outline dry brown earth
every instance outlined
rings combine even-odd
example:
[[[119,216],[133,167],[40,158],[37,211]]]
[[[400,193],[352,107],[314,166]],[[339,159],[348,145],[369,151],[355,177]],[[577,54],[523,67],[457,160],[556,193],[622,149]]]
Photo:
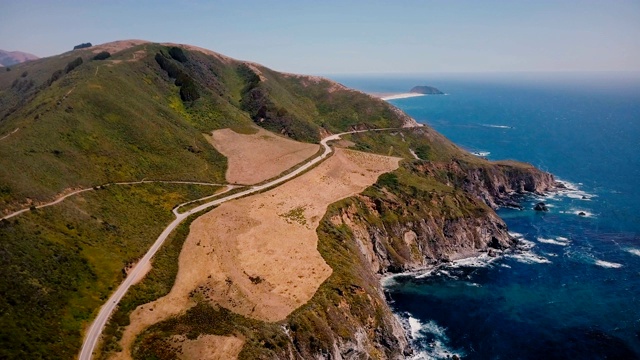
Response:
[[[312,170],[270,191],[223,204],[193,222],[179,258],[179,270],[174,286],[168,295],[156,301],[139,307],[131,314],[131,324],[124,332],[121,344],[125,352],[118,354],[118,358],[130,359],[129,350],[135,336],[150,325],[184,312],[198,301],[205,301],[222,306],[242,315],[265,321],[279,321],[309,300],[332,271],[318,252],[316,229],[329,204],[360,192],[376,181],[380,174],[397,169],[399,159],[337,148],[335,154]]]
[[[256,184],[273,177],[313,156],[319,149],[319,145],[298,142],[277,135],[260,128],[256,134],[249,135],[237,133],[229,129],[221,129],[213,132],[211,136],[206,136],[210,143],[228,159],[228,167],[226,175],[227,182],[242,184]]]
[[[229,360],[237,358],[244,344],[244,340],[231,336],[201,335],[196,340],[190,340],[183,336],[174,336],[172,339],[172,344],[179,352],[178,358],[182,360]]]

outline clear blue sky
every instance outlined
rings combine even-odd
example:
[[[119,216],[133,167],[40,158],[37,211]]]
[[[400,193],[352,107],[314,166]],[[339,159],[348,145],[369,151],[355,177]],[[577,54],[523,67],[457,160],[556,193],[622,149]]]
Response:
[[[82,42],[100,43],[133,38],[153,41],[185,43],[201,46],[236,58],[254,61],[281,71],[317,74],[362,73],[478,72],[485,71],[574,71],[640,70],[640,0],[605,0],[457,1],[435,0],[411,1],[265,1],[120,1],[96,1],[0,0],[0,49],[27,51],[43,57],[63,52]]]

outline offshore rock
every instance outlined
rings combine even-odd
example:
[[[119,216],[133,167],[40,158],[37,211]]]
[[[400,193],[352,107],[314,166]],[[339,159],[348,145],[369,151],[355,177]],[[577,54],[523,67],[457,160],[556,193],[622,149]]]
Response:
[[[534,210],[537,211],[548,212],[549,210],[545,203],[543,202],[539,202],[534,206]]]

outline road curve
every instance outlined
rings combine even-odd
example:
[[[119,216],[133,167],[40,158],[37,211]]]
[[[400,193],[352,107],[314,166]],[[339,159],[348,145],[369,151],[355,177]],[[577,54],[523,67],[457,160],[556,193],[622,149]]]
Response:
[[[328,144],[329,141],[338,140],[342,135],[370,131],[398,130],[394,128],[386,128],[384,129],[358,130],[331,135],[321,140],[321,144],[324,150],[322,154],[316,157],[290,173],[264,184],[255,186],[243,191],[221,198],[203,204],[183,213],[178,213],[177,209],[186,203],[182,204],[175,208],[173,212],[177,218],[167,226],[141,260],[135,266],[102,308],[86,334],[78,360],[90,360],[104,328],[109,318],[117,305],[156,253],[173,230],[184,220],[191,215],[206,209],[234,199],[258,192],[290,180],[325,159],[333,150]]]

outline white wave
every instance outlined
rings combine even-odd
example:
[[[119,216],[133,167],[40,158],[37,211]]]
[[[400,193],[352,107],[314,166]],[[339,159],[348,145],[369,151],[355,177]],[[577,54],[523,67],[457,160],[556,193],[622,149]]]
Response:
[[[489,156],[491,153],[487,151],[480,151],[476,152],[471,152],[471,154],[476,156],[483,157]]]
[[[434,268],[426,269],[421,271],[414,276],[417,279],[425,278],[430,276],[437,272],[439,268],[435,267]]]
[[[519,238],[517,243],[516,248],[520,250],[529,250],[534,247],[535,247],[535,243],[526,239],[522,238]]]
[[[383,276],[381,280],[381,285],[386,288],[387,287],[391,287],[397,285],[398,283],[395,278],[406,275],[405,273],[401,273],[399,274],[394,274]]]
[[[595,265],[607,268],[619,268],[623,266],[622,264],[604,261],[605,260],[597,260],[596,258]]]
[[[565,237],[563,237],[559,236],[555,238],[559,241],[561,241],[565,242],[569,241],[569,239]]]
[[[575,209],[571,209],[570,213],[583,217],[593,217],[594,215],[593,213],[586,210]]]
[[[551,261],[544,257],[533,253],[531,252],[522,252],[524,253],[512,254],[508,255],[508,257],[512,258],[519,262],[527,264],[540,264],[551,263]]]
[[[421,321],[410,316],[408,320],[412,339],[417,342],[421,339],[430,339],[431,341],[425,346],[421,346],[422,350],[410,359],[416,360],[439,359],[445,359],[450,358],[454,355],[461,357],[464,353],[450,349],[447,344],[450,341],[445,332],[446,330],[431,320],[425,323],[419,322]]]
[[[537,240],[542,243],[557,245],[561,246],[565,246],[569,245],[568,240],[569,239],[563,238],[562,239],[567,239],[565,240],[561,240],[561,236],[555,239],[550,239],[539,237],[538,236]]]
[[[639,256],[640,256],[640,249],[631,248],[627,248],[626,251],[634,255]]]
[[[509,235],[514,238],[519,239],[523,238],[524,236],[523,234],[515,232],[510,232],[512,231],[508,232]]]
[[[410,316],[408,322],[409,322],[411,337],[415,339],[419,336],[420,330],[422,330],[422,326],[421,322],[417,319]]]
[[[568,181],[562,180],[556,180],[560,183],[564,185],[565,189],[559,189],[557,193],[559,195],[570,198],[575,199],[589,201],[593,198],[598,196],[597,195],[586,192],[580,189],[579,187],[582,183],[575,184]]]
[[[446,266],[450,268],[467,267],[486,267],[497,258],[495,257],[491,257],[484,253],[477,256],[461,259],[453,261]]]
[[[508,129],[513,129],[513,127],[512,126],[504,125],[485,124],[481,124],[482,126],[487,127],[493,128]]]

